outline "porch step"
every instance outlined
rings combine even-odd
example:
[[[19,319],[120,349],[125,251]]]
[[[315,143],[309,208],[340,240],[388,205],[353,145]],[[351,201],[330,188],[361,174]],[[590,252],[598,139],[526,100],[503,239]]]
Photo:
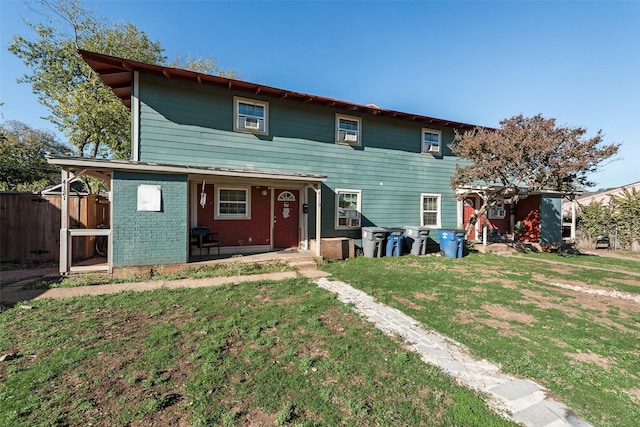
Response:
[[[299,270],[306,269],[316,269],[317,265],[314,261],[310,260],[303,260],[301,261],[293,261],[289,262],[289,265],[294,268]]]
[[[500,243],[493,243],[486,246],[479,244],[474,247],[478,252],[483,253],[488,253],[505,256],[509,256],[513,254],[514,250],[511,246],[506,244]]]
[[[289,261],[289,265],[297,270],[301,274],[311,280],[316,280],[320,278],[329,276],[329,273],[319,270],[315,261],[311,260],[301,260],[299,261]]]

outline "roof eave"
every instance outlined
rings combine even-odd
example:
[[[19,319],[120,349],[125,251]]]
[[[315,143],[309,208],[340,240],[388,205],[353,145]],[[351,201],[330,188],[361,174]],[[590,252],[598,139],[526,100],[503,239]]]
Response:
[[[290,100],[366,114],[375,115],[402,120],[411,121],[428,125],[434,125],[465,130],[475,129],[480,126],[471,124],[406,113],[398,111],[382,109],[374,105],[362,105],[325,97],[296,92],[273,87],[224,77],[205,74],[187,70],[145,63],[101,54],[84,50],[77,50],[80,55],[111,89],[127,108],[131,108],[131,87],[132,75],[134,71],[152,75],[167,79],[174,79],[193,82],[200,84],[207,84],[232,90]]]
[[[237,177],[244,178],[303,182],[311,184],[320,184],[328,179],[325,175],[258,170],[235,168],[219,168],[200,166],[185,166],[144,162],[76,157],[56,156],[47,156],[47,163],[72,171],[89,169],[105,171],[125,171],[148,172],[170,174],[180,174],[223,177]]]

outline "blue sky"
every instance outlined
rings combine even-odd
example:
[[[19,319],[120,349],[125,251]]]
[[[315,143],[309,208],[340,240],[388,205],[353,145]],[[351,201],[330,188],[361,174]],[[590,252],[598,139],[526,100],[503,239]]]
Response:
[[[640,1],[504,1],[500,2],[484,1],[350,1],[132,1],[86,1],[86,8],[110,21],[131,22],[164,46],[167,56],[188,55],[216,56],[223,67],[237,70],[246,81],[363,104],[374,103],[384,108],[498,128],[500,120],[518,114],[555,117],[559,125],[586,127],[589,137],[602,129],[607,143],[622,143],[618,158],[592,177],[599,188],[619,186],[640,180]],[[0,119],[24,121],[34,127],[53,130],[53,125],[40,118],[48,114],[27,85],[15,81],[28,71],[6,48],[14,34],[29,34],[21,19],[39,20],[22,1],[0,0],[0,103]]]

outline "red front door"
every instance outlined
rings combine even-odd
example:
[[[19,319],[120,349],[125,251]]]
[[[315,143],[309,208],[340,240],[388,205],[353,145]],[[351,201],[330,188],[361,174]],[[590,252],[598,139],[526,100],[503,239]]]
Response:
[[[476,197],[466,197],[463,202],[463,219],[464,227],[466,228],[472,216],[476,210]],[[475,239],[475,232],[476,228],[475,224],[471,229],[468,235],[468,239]]]
[[[274,189],[274,214],[273,237],[273,244],[274,248],[290,248],[299,246],[299,190]]]

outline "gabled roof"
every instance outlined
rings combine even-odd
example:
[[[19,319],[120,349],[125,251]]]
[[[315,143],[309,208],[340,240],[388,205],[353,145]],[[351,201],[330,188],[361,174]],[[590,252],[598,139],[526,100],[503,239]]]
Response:
[[[237,91],[323,106],[367,114],[415,122],[427,125],[436,125],[450,127],[469,131],[477,126],[475,125],[431,117],[383,109],[373,104],[361,105],[339,100],[286,90],[259,84],[159,65],[145,63],[82,50],[78,50],[79,54],[123,102],[126,107],[131,108],[131,92],[133,73],[135,71],[168,79],[172,79],[219,87]]]

